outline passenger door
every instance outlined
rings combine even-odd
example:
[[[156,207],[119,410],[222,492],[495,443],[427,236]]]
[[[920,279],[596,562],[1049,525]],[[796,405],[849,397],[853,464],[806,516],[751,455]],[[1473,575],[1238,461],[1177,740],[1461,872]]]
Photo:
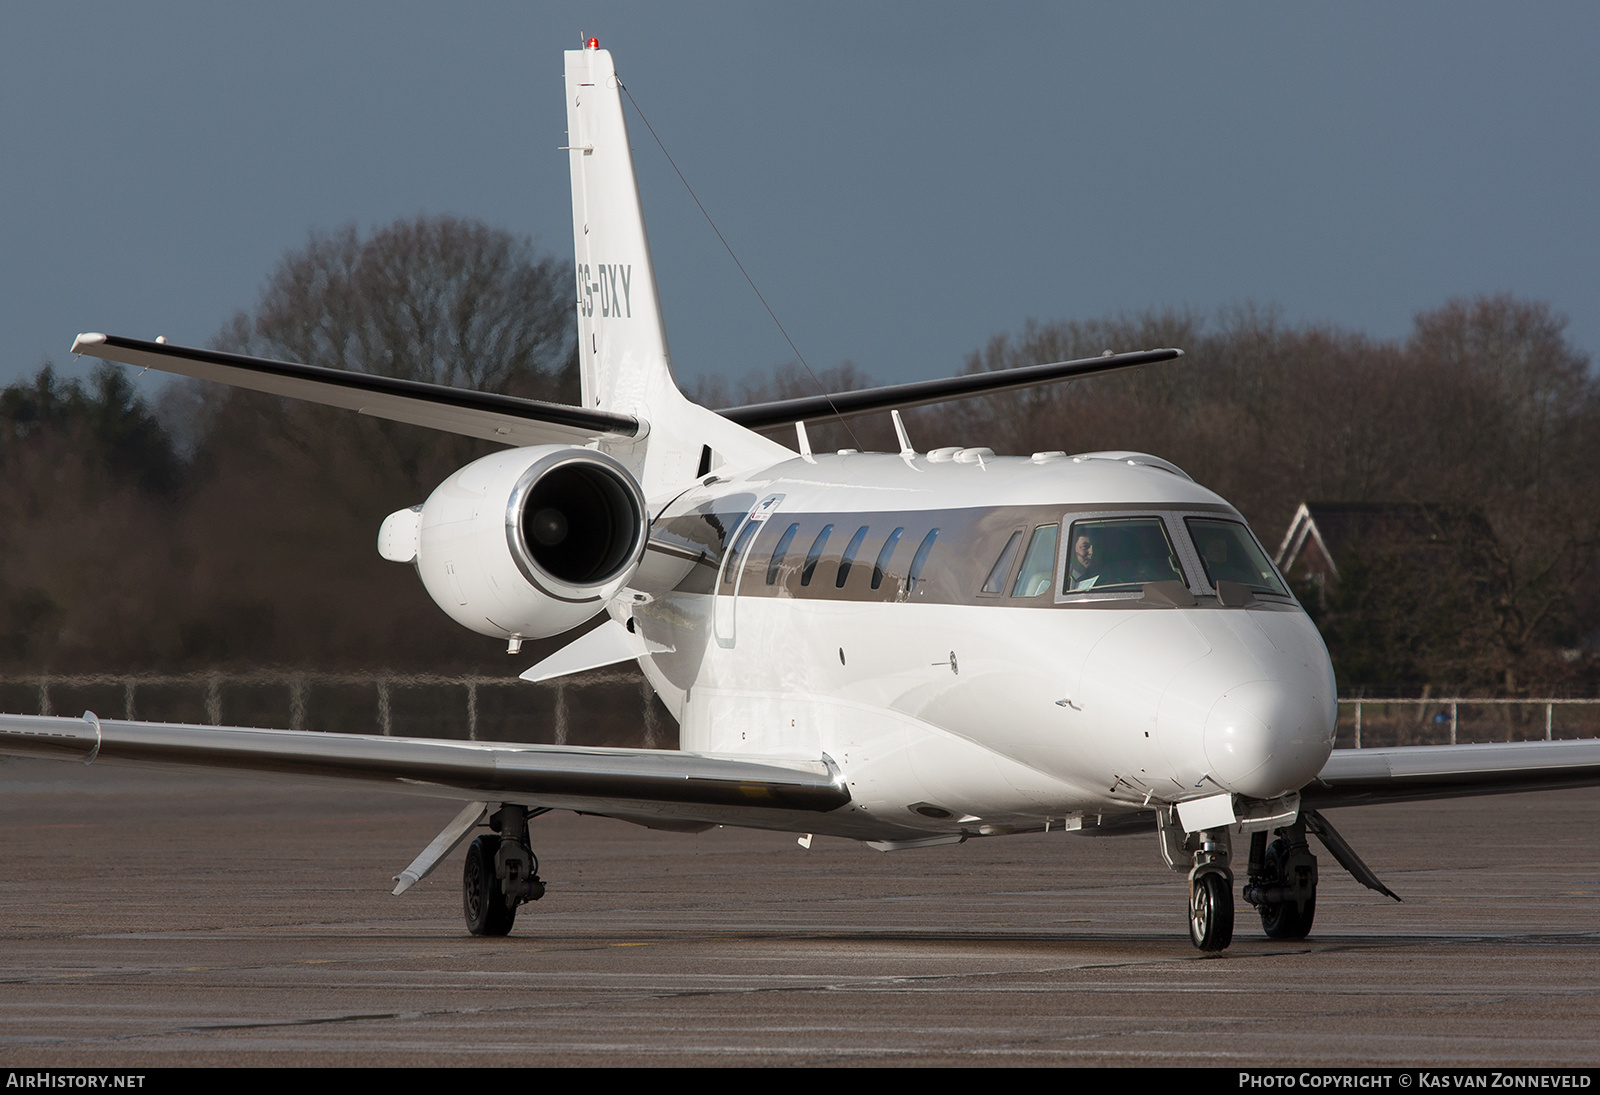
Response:
[[[738,594],[751,546],[772,513],[776,511],[785,495],[773,494],[761,499],[738,525],[730,541],[732,547],[725,552],[718,572],[713,598],[714,634],[718,645],[723,648],[733,648],[736,643],[736,607]]]

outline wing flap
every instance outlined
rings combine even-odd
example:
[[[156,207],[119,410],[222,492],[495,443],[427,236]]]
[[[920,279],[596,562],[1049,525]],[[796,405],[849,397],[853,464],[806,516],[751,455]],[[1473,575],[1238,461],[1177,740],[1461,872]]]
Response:
[[[346,409],[381,418],[515,446],[554,443],[585,444],[606,438],[642,438],[647,427],[636,417],[421,382],[94,333],[80,334],[73,344],[73,353]]]
[[[1335,750],[1316,779],[1300,791],[1303,805],[1315,808],[1572,788],[1600,784],[1600,739],[1564,741],[1423,746],[1382,749]]]
[[[402,790],[464,800],[509,801],[602,813],[634,807],[651,813],[658,809],[828,812],[849,803],[850,795],[825,762],[787,766],[659,750],[500,744],[278,730],[101,720],[87,713],[83,718],[0,715],[0,754],[166,766],[187,766],[318,779],[326,778],[388,784]]]

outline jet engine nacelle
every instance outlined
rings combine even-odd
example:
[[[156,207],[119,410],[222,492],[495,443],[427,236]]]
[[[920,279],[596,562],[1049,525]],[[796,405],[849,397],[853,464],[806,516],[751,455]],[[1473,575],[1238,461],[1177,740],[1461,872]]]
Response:
[[[640,564],[647,539],[648,516],[641,488],[626,468],[609,456],[587,448],[551,445],[506,450],[475,461],[448,477],[421,506],[389,515],[379,533],[380,554],[394,561],[414,562],[429,595],[455,621],[476,632],[512,640],[557,635],[593,617],[630,580]]]

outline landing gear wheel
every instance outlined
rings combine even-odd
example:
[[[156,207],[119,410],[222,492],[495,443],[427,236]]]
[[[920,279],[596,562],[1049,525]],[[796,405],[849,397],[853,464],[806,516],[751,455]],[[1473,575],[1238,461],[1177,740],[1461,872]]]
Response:
[[[1189,921],[1191,940],[1197,949],[1207,952],[1221,951],[1229,946],[1233,934],[1234,912],[1231,876],[1222,872],[1213,870],[1200,873],[1191,879]]]
[[[463,905],[466,924],[471,934],[482,936],[506,936],[515,922],[516,908],[507,906],[502,885],[496,873],[495,860],[502,839],[497,835],[482,835],[474,839],[468,850],[463,873]]]
[[[1306,938],[1311,930],[1315,912],[1315,877],[1313,873],[1310,883],[1310,894],[1299,902],[1292,900],[1263,903],[1258,908],[1265,934],[1270,938],[1281,940],[1298,940]],[[1296,880],[1290,878],[1290,845],[1281,838],[1273,841],[1266,851],[1263,863],[1262,889],[1289,890]]]

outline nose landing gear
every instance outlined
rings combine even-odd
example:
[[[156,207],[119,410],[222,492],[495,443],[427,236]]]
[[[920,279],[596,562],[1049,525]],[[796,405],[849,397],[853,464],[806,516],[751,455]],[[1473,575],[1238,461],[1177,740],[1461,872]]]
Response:
[[[1234,925],[1233,877],[1229,865],[1230,846],[1228,833],[1224,828],[1193,834],[1188,842],[1192,845],[1194,866],[1190,872],[1189,925],[1191,942],[1204,953],[1220,951],[1230,946]]]
[[[1187,870],[1189,882],[1189,932],[1193,945],[1205,953],[1225,950],[1231,943],[1234,925],[1233,877],[1230,867],[1231,844],[1228,828],[1216,828],[1190,833],[1185,830],[1173,806],[1163,806],[1156,810],[1158,835],[1163,858],[1172,870],[1181,873]]]
[[[1193,876],[1190,885],[1189,926],[1191,940],[1195,947],[1206,952],[1221,951],[1230,945],[1233,931],[1234,909],[1231,874],[1224,871],[1210,871]]]

